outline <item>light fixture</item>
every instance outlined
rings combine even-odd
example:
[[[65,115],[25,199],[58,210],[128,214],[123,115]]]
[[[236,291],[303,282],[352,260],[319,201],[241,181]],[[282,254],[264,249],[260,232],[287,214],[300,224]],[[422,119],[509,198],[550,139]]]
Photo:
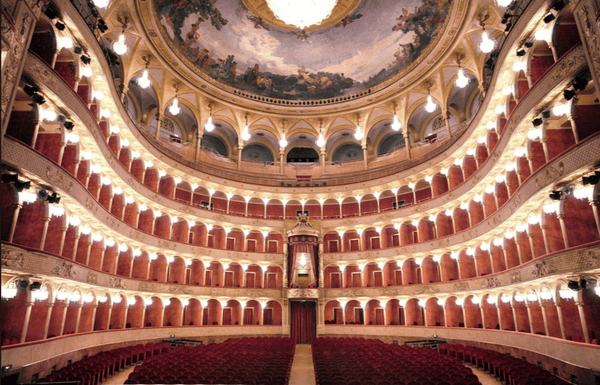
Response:
[[[317,146],[321,148],[326,146],[326,142],[323,135],[322,131],[322,127],[323,123],[321,119],[319,122],[319,134],[318,138],[316,142]]]
[[[491,53],[495,46],[495,41],[490,38],[488,33],[485,29],[485,26],[483,26],[483,31],[481,36],[481,40],[479,46],[480,51],[484,53]]]
[[[434,112],[437,108],[437,104],[434,103],[431,95],[428,95],[427,98],[427,102],[425,106],[425,110],[430,113]],[[429,94],[429,89],[428,92]]]
[[[207,132],[211,132],[213,131],[215,127],[212,121],[212,116],[211,118],[210,114],[205,125],[204,126],[205,131]]]
[[[127,53],[128,49],[128,47],[125,41],[125,36],[123,32],[113,44],[112,47],[114,52],[118,55],[123,55]]]
[[[139,78],[137,80],[138,85],[142,88],[148,88],[151,84],[151,82],[149,78],[149,74],[147,68],[143,71],[143,72],[142,76]]]
[[[362,129],[358,123],[356,127],[356,131],[354,135],[354,136],[356,140],[360,141],[363,139],[364,135]]]
[[[125,36],[124,34],[127,23],[127,18],[124,19],[124,22],[119,16],[117,19],[122,25],[122,32],[118,39],[114,42],[112,46],[113,50],[117,55],[121,55],[121,56],[126,54],[128,50],[128,47],[125,40]]]
[[[40,114],[42,119],[48,121],[48,122],[55,121],[57,118],[57,113],[51,110],[42,110],[40,107]]]
[[[288,140],[287,142],[285,132],[282,132],[282,136],[279,142],[279,144],[281,148],[285,148],[288,144]]]
[[[497,0],[498,5],[501,7],[507,7],[511,4],[513,0]]]
[[[245,124],[242,130],[241,137],[243,141],[247,141],[250,140],[251,136],[249,132],[248,119],[247,114],[245,117]]]
[[[320,132],[316,143],[318,147],[325,147],[326,143],[322,132]]]
[[[91,67],[87,66],[85,66],[81,69],[80,73],[82,77],[83,76],[89,78],[93,75],[93,71],[92,71]]]
[[[393,121],[391,125],[391,127],[394,131],[398,131],[401,129],[402,125],[398,118],[396,114],[394,114]]]
[[[301,29],[314,25],[320,24],[324,20],[330,17],[333,10],[337,3],[337,0],[266,0],[268,6],[275,16],[277,18],[287,24],[295,26]]]
[[[562,116],[566,114],[570,111],[570,107],[566,104],[561,104],[554,106],[552,109],[552,113],[556,116]]]
[[[92,92],[92,97],[97,100],[99,101],[103,99],[104,98],[104,94],[101,91],[95,90],[93,91]]]
[[[507,86],[502,89],[502,91],[503,95],[508,96],[512,94],[513,92],[513,87],[511,86]]]
[[[505,106],[501,105],[499,105],[495,108],[495,112],[497,115],[501,115],[505,113]]]
[[[71,38],[65,36],[60,39],[60,45],[62,48],[66,48],[68,49],[73,48],[73,42]]]
[[[106,8],[109,4],[110,0],[93,0],[93,3],[96,7],[101,8]]]
[[[536,31],[534,36],[536,41],[550,41],[552,33],[551,29],[547,28],[542,28]]]
[[[177,115],[180,111],[181,110],[178,104],[178,100],[177,93],[173,101],[173,102],[169,108],[169,112],[173,115]]]
[[[459,67],[456,82],[455,80],[455,85],[460,88],[464,88],[469,84],[470,80],[465,74],[460,64],[460,58],[457,62]]]
[[[523,60],[519,60],[514,63],[512,67],[513,71],[517,72],[524,71],[526,71],[525,70],[527,66],[526,62]]]
[[[307,262],[306,253],[300,253],[299,264],[302,268],[305,268],[307,266]]]

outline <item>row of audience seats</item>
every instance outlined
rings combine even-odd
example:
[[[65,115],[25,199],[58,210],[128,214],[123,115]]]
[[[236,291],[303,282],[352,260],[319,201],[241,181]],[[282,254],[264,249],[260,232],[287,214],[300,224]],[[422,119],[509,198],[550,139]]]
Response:
[[[312,349],[316,380],[318,385],[480,385],[478,378],[473,374],[472,370],[454,357],[439,354],[433,349],[426,347],[411,347],[404,345],[386,344],[380,340],[359,338],[318,338],[313,340]]]
[[[533,364],[523,360],[496,351],[470,346],[465,346],[461,344],[441,344],[437,346],[440,354],[451,356],[469,363],[491,374],[508,385],[559,385],[568,384],[570,383]]]
[[[253,385],[257,384],[284,385],[288,383],[295,350],[295,342],[290,338],[245,337],[236,339],[229,339],[222,343],[203,345],[178,347],[173,349],[167,354],[145,360],[143,364],[136,367],[124,384],[244,384]]]
[[[79,382],[79,385],[99,385],[108,378],[130,366],[167,352],[170,350],[170,343],[167,342],[163,343],[156,343],[139,344],[134,346],[120,348],[99,353],[93,356],[85,358],[52,373],[46,377],[38,380],[38,382],[63,382],[68,381]]]

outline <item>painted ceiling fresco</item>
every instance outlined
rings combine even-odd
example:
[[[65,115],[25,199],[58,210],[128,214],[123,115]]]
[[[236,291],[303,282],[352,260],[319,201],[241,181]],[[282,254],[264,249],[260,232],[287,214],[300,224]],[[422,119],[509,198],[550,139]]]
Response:
[[[303,100],[331,98],[365,91],[408,70],[420,62],[443,31],[450,8],[449,0],[365,0],[349,15],[337,25],[308,33],[287,31],[273,27],[248,11],[241,0],[154,0],[154,6],[163,33],[180,57],[214,79],[241,90],[272,98]]]

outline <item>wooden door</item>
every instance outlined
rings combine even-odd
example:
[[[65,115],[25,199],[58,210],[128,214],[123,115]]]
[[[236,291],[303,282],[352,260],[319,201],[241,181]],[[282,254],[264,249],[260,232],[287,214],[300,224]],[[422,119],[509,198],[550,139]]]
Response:
[[[212,272],[211,270],[207,270],[205,273],[205,286],[211,286],[212,284]]]
[[[254,308],[245,308],[244,311],[243,325],[254,325]]]
[[[268,243],[268,252],[271,253],[277,253],[278,251],[278,245],[276,240],[269,240]]]
[[[361,307],[358,307],[354,308],[354,320],[355,324],[364,324],[364,313],[362,308]]]
[[[382,271],[375,271],[374,273],[373,271],[374,277],[374,286],[377,287],[382,287],[383,285],[383,275]]]
[[[395,284],[398,285],[402,285],[402,270],[400,269],[394,271],[395,275]]]
[[[267,281],[266,288],[271,289],[275,289],[277,286],[277,277],[276,273],[272,272],[268,272],[267,275]]]
[[[253,272],[246,272],[246,287],[249,288],[255,288],[255,273]]]
[[[329,252],[338,252],[338,240],[330,240],[329,243]]]
[[[354,272],[352,274],[352,287],[362,287],[361,274],[362,273]]]
[[[223,320],[222,325],[231,325],[232,317],[232,309],[230,308],[224,308],[223,311]]]
[[[375,324],[378,325],[385,325],[385,321],[384,310],[383,308],[376,308],[375,311]]]
[[[227,287],[234,287],[234,272],[230,271],[226,271],[225,274],[225,279],[224,286]]]
[[[350,251],[358,251],[360,250],[359,243],[359,239],[351,239],[350,242]]]
[[[228,237],[227,240],[226,245],[226,249],[229,250],[235,250],[235,238],[232,238]]]
[[[343,309],[340,307],[336,308],[334,308],[334,323],[337,324],[343,324]]]
[[[334,273],[330,273],[331,287],[332,288],[341,288],[341,273],[339,272],[332,272]]]
[[[256,250],[256,240],[252,239],[248,239],[250,240],[247,240],[247,251],[250,252],[255,252]]]
[[[264,312],[264,317],[263,324],[266,325],[273,325],[273,309],[271,308],[266,308],[262,311]]]
[[[380,249],[381,247],[380,237],[375,237],[371,238],[371,249]]]

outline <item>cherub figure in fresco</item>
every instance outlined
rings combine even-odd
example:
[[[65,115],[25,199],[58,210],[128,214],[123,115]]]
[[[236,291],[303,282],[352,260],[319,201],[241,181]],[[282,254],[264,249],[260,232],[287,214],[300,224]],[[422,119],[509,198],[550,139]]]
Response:
[[[192,24],[192,28],[190,32],[186,35],[186,39],[183,44],[185,47],[189,47],[194,43],[196,43],[199,37],[198,31],[201,23],[206,20],[204,17],[200,16],[196,22]]]
[[[210,16],[211,22],[212,25],[218,30],[220,30],[223,26],[227,24],[228,22],[227,20],[223,18],[220,12],[217,8],[213,8],[213,11]]]
[[[269,30],[270,30],[268,25],[266,25],[261,17],[258,17],[253,15],[249,15],[248,14],[247,19],[254,23],[254,28],[256,29],[260,29],[262,28],[268,31]]]
[[[343,29],[344,28],[349,24],[353,23],[356,20],[360,19],[363,15],[361,14],[358,14],[354,15],[348,15],[341,20],[340,24],[335,25],[338,26],[342,25]]]

